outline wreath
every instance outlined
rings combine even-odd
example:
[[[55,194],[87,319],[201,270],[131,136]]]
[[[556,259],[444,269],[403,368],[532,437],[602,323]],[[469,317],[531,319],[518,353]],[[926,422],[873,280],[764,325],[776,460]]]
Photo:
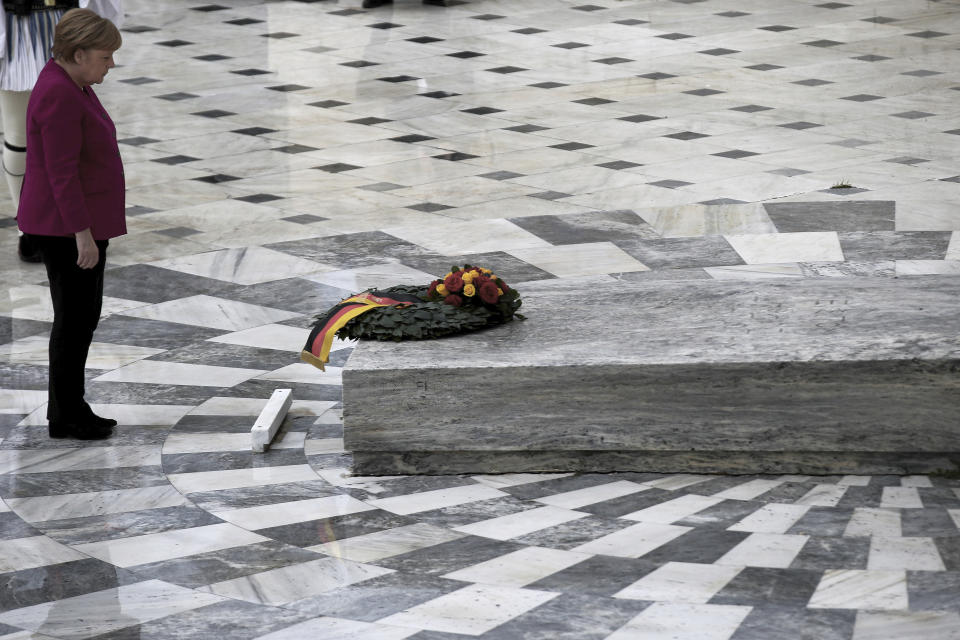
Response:
[[[452,267],[449,273],[425,286],[399,285],[380,290],[368,290],[350,297],[318,316],[301,355],[302,360],[324,370],[334,337],[343,339],[408,340],[429,339],[469,332],[512,321],[514,317],[525,319],[517,311],[522,303],[519,294],[487,268],[465,265]]]

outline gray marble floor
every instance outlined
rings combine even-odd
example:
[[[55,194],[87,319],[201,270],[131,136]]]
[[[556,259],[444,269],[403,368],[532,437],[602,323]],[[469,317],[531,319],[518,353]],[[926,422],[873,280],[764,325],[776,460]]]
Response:
[[[789,3],[738,0],[462,1],[445,8],[408,0],[365,11],[358,0],[223,0],[213,4],[130,0],[118,63],[98,92],[117,124],[127,174],[129,235],[112,242],[103,317],[88,364],[88,397],[98,411],[121,422],[113,439],[88,444],[46,438],[46,339],[53,316],[42,268],[17,262],[12,204],[0,195],[0,619],[0,638],[196,638],[488,640],[944,640],[960,638],[960,480],[949,476],[721,476],[664,474],[354,477],[342,442],[340,374],[352,345],[339,342],[324,374],[297,360],[314,315],[365,286],[426,282],[464,260],[489,265],[520,290],[586,278],[671,281],[788,278],[908,278],[960,273],[960,174],[955,161],[960,122],[960,10],[952,0],[870,0]],[[265,454],[250,453],[247,431],[273,389],[291,387],[296,399],[275,445]]]

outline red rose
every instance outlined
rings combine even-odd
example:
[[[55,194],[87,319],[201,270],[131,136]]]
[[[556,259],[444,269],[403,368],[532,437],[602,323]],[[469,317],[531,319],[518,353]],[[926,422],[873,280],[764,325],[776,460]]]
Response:
[[[439,278],[430,283],[428,291],[428,297],[431,297],[435,295],[437,286],[442,282]]]
[[[479,296],[484,303],[491,304],[497,304],[499,297],[497,284],[492,281],[488,280],[479,287]]]
[[[473,282],[475,286],[480,287],[485,283],[490,281],[490,278],[486,275],[481,274],[475,278]]]
[[[459,272],[457,273],[453,273],[446,277],[444,281],[444,284],[447,290],[451,293],[457,293],[462,291],[464,285],[462,277]]]
[[[500,280],[497,284],[498,284],[499,288],[505,293],[509,291],[510,289],[504,281]]]
[[[451,305],[459,308],[462,304],[462,299],[459,295],[451,294],[445,297],[443,302],[446,304]]]

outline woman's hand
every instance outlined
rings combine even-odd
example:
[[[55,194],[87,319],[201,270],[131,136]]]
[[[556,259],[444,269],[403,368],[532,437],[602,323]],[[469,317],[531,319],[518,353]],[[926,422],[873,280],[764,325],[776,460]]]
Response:
[[[99,261],[99,250],[92,236],[89,228],[75,234],[78,256],[77,265],[83,269],[90,269],[96,266]]]

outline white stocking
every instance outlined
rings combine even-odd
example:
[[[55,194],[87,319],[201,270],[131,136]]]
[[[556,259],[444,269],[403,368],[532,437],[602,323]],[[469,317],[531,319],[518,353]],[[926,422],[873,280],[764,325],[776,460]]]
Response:
[[[13,91],[1,90],[0,95],[0,110],[2,114],[4,141],[2,156],[2,161],[4,172],[15,212],[18,206],[25,168],[26,146],[26,109],[31,91]]]

